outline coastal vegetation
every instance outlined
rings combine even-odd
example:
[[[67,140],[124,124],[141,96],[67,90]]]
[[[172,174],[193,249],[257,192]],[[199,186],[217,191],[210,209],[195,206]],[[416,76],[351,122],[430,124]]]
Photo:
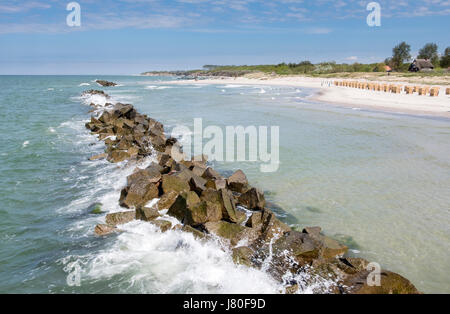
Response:
[[[286,63],[258,65],[205,65],[202,69],[186,71],[159,71],[141,73],[144,75],[172,75],[195,76],[215,76],[238,77],[254,73],[262,73],[270,75],[297,75],[326,77],[330,75],[333,77],[343,77],[355,73],[378,73],[383,74],[391,70],[395,73],[400,73],[404,76],[414,77],[429,76],[449,76],[448,68],[450,65],[450,47],[447,47],[440,57],[437,44],[433,43],[427,43],[419,51],[417,59],[428,59],[434,66],[434,70],[430,72],[411,73],[407,71],[412,61],[411,50],[411,46],[405,42],[401,42],[393,48],[391,57],[386,58],[383,62],[369,63],[362,63],[356,62],[351,64],[347,63],[338,63],[334,61],[320,62],[315,64],[307,60],[296,63]]]

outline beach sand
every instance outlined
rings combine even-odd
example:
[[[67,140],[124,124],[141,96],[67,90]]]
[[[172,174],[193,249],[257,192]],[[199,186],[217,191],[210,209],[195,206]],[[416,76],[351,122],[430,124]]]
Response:
[[[436,97],[426,96],[419,96],[417,93],[408,95],[403,92],[399,94],[388,93],[380,91],[365,90],[347,87],[337,87],[332,85],[332,81],[337,80],[341,81],[344,79],[331,79],[317,78],[294,76],[278,77],[249,78],[245,77],[204,79],[196,81],[190,80],[180,80],[168,82],[172,84],[227,84],[250,85],[281,86],[303,87],[310,88],[318,88],[317,92],[311,98],[311,100],[321,102],[339,105],[345,107],[365,109],[425,116],[434,116],[450,118],[450,95],[445,95],[446,88],[450,87],[447,85],[434,85],[441,88],[440,95]],[[396,84],[405,85],[421,85],[404,82],[395,82]],[[352,79],[351,81],[356,81],[367,82],[369,81]],[[393,83],[391,82],[377,81],[376,83]],[[371,84],[376,82],[370,81]]]

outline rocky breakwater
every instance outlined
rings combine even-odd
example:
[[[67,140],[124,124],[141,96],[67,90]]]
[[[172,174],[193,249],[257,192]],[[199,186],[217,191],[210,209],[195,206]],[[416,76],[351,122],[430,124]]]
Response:
[[[182,149],[174,138],[166,138],[163,125],[148,116],[138,113],[132,105],[118,103],[94,115],[85,126],[106,143],[105,153],[90,159],[104,158],[113,163],[126,161],[131,162],[152,156],[157,160],[145,169],[138,169],[127,178],[127,186],[122,190],[119,202],[126,211],[107,215],[105,224],[95,226],[96,235],[102,236],[119,231],[118,226],[136,219],[154,224],[163,232],[178,230],[191,233],[200,241],[207,241],[211,238],[218,239],[231,254],[236,264],[265,270],[282,284],[284,293],[294,293],[303,291],[310,286],[318,287],[314,292],[345,294],[372,293],[419,293],[408,280],[397,274],[382,269],[380,275],[381,285],[371,285],[367,279],[371,272],[367,267],[369,262],[360,258],[347,257],[347,247],[322,234],[320,227],[307,227],[298,231],[279,220],[267,206],[263,192],[250,185],[245,174],[240,170],[226,178],[209,166],[205,156],[177,162],[173,154],[182,154]],[[165,214],[177,219],[163,219]],[[103,93],[99,91],[88,91],[88,93]]]

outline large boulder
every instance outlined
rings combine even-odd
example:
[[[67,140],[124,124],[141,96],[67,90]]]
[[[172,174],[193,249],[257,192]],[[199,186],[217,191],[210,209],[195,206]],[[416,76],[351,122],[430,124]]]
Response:
[[[161,174],[156,167],[149,167],[145,169],[139,169],[136,171],[131,175],[127,177],[127,181],[128,185],[131,185],[137,182],[142,181],[146,181],[150,183],[156,183],[160,181],[162,176],[161,175]]]
[[[238,200],[239,204],[244,206],[249,209],[254,210],[263,210],[266,204],[265,200],[264,195],[261,191],[255,188],[252,188],[247,191],[241,195],[239,196]]]
[[[233,249],[232,253],[232,257],[235,264],[249,266],[247,267],[252,267],[253,265],[254,250],[248,247],[244,246],[240,247],[238,247]]]
[[[234,223],[230,223],[225,221],[220,221],[216,222],[208,222],[203,225],[208,233],[213,234],[221,238],[229,240],[232,246],[234,246],[243,240],[247,240],[249,242],[253,242],[257,237],[257,233],[255,233],[253,229],[240,225]]]
[[[185,180],[187,179],[178,176],[172,175],[163,175],[162,178],[162,188],[164,193],[167,193],[171,191],[174,191],[178,193],[181,193],[190,191],[189,179]]]
[[[225,189],[221,189],[220,192],[224,208],[223,215],[224,219],[228,220],[235,223],[238,222],[238,218],[236,212],[236,208],[233,197],[229,191]]]
[[[204,172],[202,176],[204,179],[209,180],[215,180],[220,179],[222,178],[220,174],[212,168],[210,167],[208,167]]]
[[[122,190],[120,201],[120,205],[127,208],[138,208],[145,205],[146,203],[155,198],[158,198],[159,194],[159,183],[153,183],[152,181],[143,179],[135,181],[129,186]]]
[[[153,224],[159,228],[161,232],[165,232],[171,229],[172,227],[172,223],[170,221],[161,219],[157,219],[159,220],[153,220],[152,223]]]
[[[262,213],[261,229],[262,235],[262,239],[267,242],[271,240],[272,238],[281,236],[285,233],[291,231],[291,228],[287,225],[279,220],[273,212],[266,208]]]
[[[156,208],[147,207],[144,207],[136,209],[136,219],[139,220],[148,221],[152,221],[160,217],[161,216],[159,212]]]
[[[127,151],[121,150],[112,150],[109,154],[107,160],[113,163],[116,163],[124,161],[130,158],[131,157]]]
[[[167,193],[162,195],[160,199],[157,204],[158,210],[167,210],[173,205],[177,198],[179,194],[175,191],[170,191]]]
[[[136,219],[136,212],[134,211],[128,211],[126,212],[121,212],[109,214],[106,217],[106,223],[111,226],[116,226],[118,225],[127,223]]]
[[[168,214],[176,218],[186,225],[198,226],[207,222],[208,218],[207,202],[200,199],[195,192],[191,191],[179,195],[175,201],[169,209]]]
[[[246,190],[248,185],[248,181],[246,176],[242,170],[238,170],[229,177],[227,181],[228,183],[228,187],[233,191],[237,192],[242,193]]]
[[[325,236],[321,234],[321,227],[308,227],[303,229],[303,233],[308,235],[316,242],[316,246],[319,247],[320,257],[325,260],[335,258],[335,257],[344,255],[348,251],[348,247],[339,243],[339,242],[329,237]]]

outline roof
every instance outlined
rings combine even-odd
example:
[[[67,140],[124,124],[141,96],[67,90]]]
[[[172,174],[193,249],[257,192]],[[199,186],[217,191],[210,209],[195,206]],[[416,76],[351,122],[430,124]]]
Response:
[[[418,70],[427,69],[434,69],[434,66],[429,60],[425,59],[417,59],[412,63],[414,64],[420,69]]]

